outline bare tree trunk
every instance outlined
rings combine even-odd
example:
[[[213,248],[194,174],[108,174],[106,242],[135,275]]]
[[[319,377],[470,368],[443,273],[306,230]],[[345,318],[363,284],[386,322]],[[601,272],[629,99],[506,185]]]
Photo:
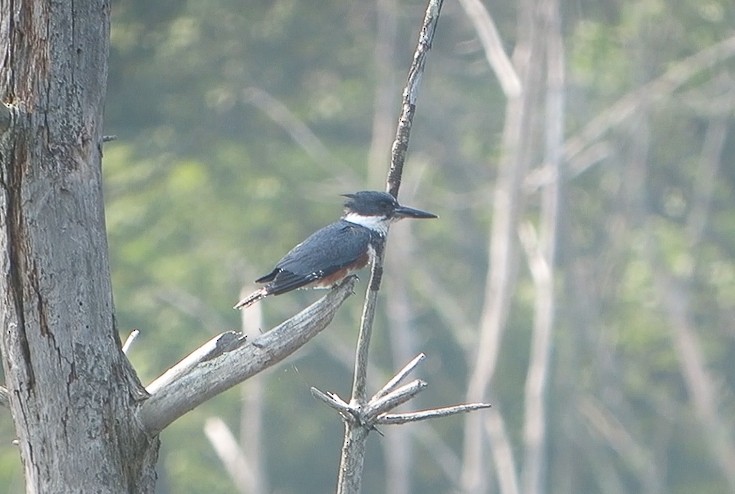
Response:
[[[69,4],[62,2],[14,2],[0,0],[0,99],[11,105],[12,119],[0,142],[0,318],[2,355],[9,396],[29,493],[76,492],[153,492],[158,439],[147,437],[132,416],[136,401],[145,395],[120,347],[115,326],[106,241],[101,182],[102,111],[106,84],[109,29],[109,3],[104,0],[84,0]]]
[[[395,75],[394,59],[398,29],[397,14],[398,7],[395,0],[376,0],[376,32],[374,58],[376,82],[371,142],[368,155],[367,172],[368,183],[376,184],[384,179],[386,164],[389,159],[389,150],[395,134],[394,128],[395,110],[399,88]],[[395,296],[386,298],[386,312],[390,321],[389,335],[393,352],[393,362],[397,368],[414,356],[414,345],[410,343],[410,331],[405,314],[405,284],[403,279],[392,275],[397,264],[405,265],[405,257],[400,242],[393,242],[393,254],[387,258],[387,268],[384,273],[385,279]],[[411,490],[411,474],[412,452],[410,434],[405,428],[392,428],[380,443],[383,449],[385,470],[385,493],[390,494],[408,494]],[[398,229],[393,235],[409,235],[405,229]]]
[[[270,490],[268,483],[266,459],[268,444],[264,430],[265,384],[266,375],[260,374],[250,379],[248,383],[242,388],[242,405],[240,425],[240,446],[243,450],[252,471],[252,482],[247,492],[251,494],[267,494]],[[248,311],[242,311],[242,322],[243,332],[251,338],[256,338],[263,327],[262,309],[259,305]]]
[[[542,189],[539,239],[524,242],[535,289],[534,326],[524,399],[525,410],[524,433],[525,450],[522,477],[522,491],[526,494],[540,494],[545,492],[546,448],[546,390],[552,350],[552,331],[554,326],[555,300],[554,265],[556,247],[564,131],[564,51],[558,0],[545,0],[542,5],[542,11],[547,25],[546,60],[547,69],[545,131],[546,147],[544,163],[553,178]]]
[[[521,184],[532,157],[532,110],[538,86],[540,45],[535,14],[537,8],[535,0],[525,0],[519,4],[518,38],[514,56],[514,65],[521,78],[520,96],[508,97],[502,141],[502,154],[494,192],[493,219],[488,248],[489,261],[483,310],[480,323],[480,335],[467,393],[467,401],[480,401],[486,398],[487,391],[495,370],[510,303],[510,299],[515,281],[518,261],[516,232],[522,204]],[[488,469],[483,445],[486,441],[482,422],[485,415],[476,414],[468,416],[465,427],[463,462],[461,485],[465,492],[481,493],[487,491]],[[493,450],[495,454],[513,451],[506,446]],[[515,464],[512,459],[496,460],[496,464]],[[492,416],[499,413],[496,407],[486,414]],[[499,416],[492,419],[496,422],[503,419]],[[504,430],[494,426],[491,430]]]

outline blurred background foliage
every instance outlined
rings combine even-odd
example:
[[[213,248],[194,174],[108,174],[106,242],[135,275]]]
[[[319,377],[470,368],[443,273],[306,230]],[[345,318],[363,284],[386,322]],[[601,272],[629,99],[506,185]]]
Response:
[[[145,384],[217,332],[241,327],[240,315],[231,309],[242,287],[266,272],[291,246],[341,213],[340,193],[383,188],[390,147],[376,150],[380,167],[369,164],[378,87],[389,88],[385,102],[398,115],[401,88],[412,54],[425,2],[275,1],[245,2],[230,0],[169,1],[115,0],[113,6],[106,131],[119,137],[104,148],[106,211],[118,324],[123,340],[134,327],[143,331],[129,355]],[[657,294],[657,269],[661,267],[692,294],[687,307],[715,387],[724,451],[732,451],[735,414],[735,137],[733,60],[728,58],[691,78],[671,95],[651,101],[605,134],[606,156],[564,181],[557,262],[557,315],[550,372],[546,487],[549,492],[610,492],[725,493],[731,486],[714,458],[700,415],[681,368],[672,333],[671,308]],[[429,355],[420,373],[431,383],[414,408],[463,402],[483,299],[492,197],[506,102],[472,26],[457,2],[446,2],[426,71],[410,145],[401,200],[440,215],[440,220],[395,226],[388,258],[405,243],[410,252],[385,285],[381,296],[408,299],[410,351]],[[561,19],[567,58],[566,135],[571,136],[625,95],[662,75],[679,61],[734,35],[735,9],[731,0],[564,1]],[[261,399],[263,427],[258,449],[271,493],[331,492],[335,483],[342,428],[334,414],[311,397],[310,386],[349,396],[352,355],[367,272],[355,296],[346,302],[333,324],[294,357],[266,373]],[[162,434],[159,493],[230,493],[236,490],[202,430],[207,417],[220,415],[237,436],[245,430],[241,409],[251,384],[247,382],[190,413]],[[490,399],[504,417],[515,448],[521,449],[524,383],[528,362],[534,292],[523,262]],[[461,460],[463,417],[412,427],[411,492],[453,492]],[[396,356],[389,314],[379,315],[372,349],[373,377],[386,376],[406,363]],[[0,492],[22,492],[21,470],[8,417],[0,422]],[[385,446],[395,428],[371,437],[363,493],[386,492]],[[301,292],[263,301],[264,330],[289,317],[321,294]],[[486,2],[509,53],[515,44],[517,2]],[[382,27],[375,5],[389,5],[391,47],[387,74],[375,66],[376,34]],[[539,200],[528,192],[528,219]],[[646,159],[639,160],[641,140],[645,141]]]

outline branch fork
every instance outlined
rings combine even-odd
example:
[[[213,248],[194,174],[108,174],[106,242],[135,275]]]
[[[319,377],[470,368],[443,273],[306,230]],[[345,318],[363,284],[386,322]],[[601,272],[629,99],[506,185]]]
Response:
[[[426,356],[422,352],[405,366],[377,392],[370,399],[367,403],[361,404],[354,399],[347,403],[336,394],[323,392],[315,387],[311,388],[312,395],[338,412],[344,421],[354,426],[362,427],[368,432],[376,429],[376,425],[388,425],[399,424],[453,415],[490,407],[490,404],[482,403],[466,404],[407,413],[391,414],[390,411],[407,402],[428,386],[427,382],[417,379],[401,386],[401,384]]]
[[[327,326],[342,303],[353,293],[356,277],[350,276],[321,299],[288,320],[269,331],[251,340],[239,332],[229,331],[216,336],[183,359],[146,387],[146,391],[151,395],[140,404],[137,414],[143,429],[151,436],[156,435],[173,421],[213,396],[243,381],[282,360],[302,346]]]

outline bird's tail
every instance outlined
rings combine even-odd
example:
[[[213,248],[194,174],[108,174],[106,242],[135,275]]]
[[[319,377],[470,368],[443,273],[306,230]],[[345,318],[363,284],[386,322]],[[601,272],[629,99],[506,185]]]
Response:
[[[236,309],[243,309],[248,307],[265,297],[269,294],[265,287],[262,287],[254,292],[248,296],[240,300],[233,308]]]

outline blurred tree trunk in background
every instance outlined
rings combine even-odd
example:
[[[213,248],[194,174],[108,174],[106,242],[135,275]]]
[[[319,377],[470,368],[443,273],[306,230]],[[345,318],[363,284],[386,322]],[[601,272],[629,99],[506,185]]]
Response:
[[[536,14],[542,1],[524,0],[518,6],[517,37],[512,62],[521,80],[520,95],[509,97],[505,109],[505,119],[492,208],[492,224],[488,246],[488,268],[478,344],[470,349],[476,354],[469,357],[471,373],[467,394],[468,402],[487,399],[489,387],[495,372],[517,274],[518,254],[517,228],[523,208],[522,182],[538,149],[537,135],[533,129],[534,121],[539,118],[539,102],[544,42],[540,17]],[[466,492],[479,493],[488,492],[490,479],[488,475],[490,458],[486,452],[488,443],[502,494],[513,494],[517,492],[518,481],[500,407],[496,406],[485,413],[468,416],[465,425],[462,486]]]
[[[524,456],[521,479],[523,494],[541,494],[547,491],[545,478],[548,464],[547,452],[548,400],[546,391],[549,386],[557,299],[555,287],[555,262],[560,210],[559,209],[562,179],[561,164],[563,153],[565,113],[565,59],[561,25],[560,5],[558,0],[545,0],[541,6],[546,41],[545,64],[546,69],[543,138],[545,143],[544,158],[542,164],[547,170],[547,181],[541,188],[538,235],[529,222],[521,226],[522,238],[535,291],[534,310],[534,324],[524,397]]]
[[[64,2],[13,2],[0,0],[0,99],[12,107],[13,123],[3,135],[0,147],[0,253],[0,319],[3,365],[28,493],[83,492],[108,493],[153,491],[158,440],[145,437],[132,416],[134,402],[144,394],[120,347],[114,320],[101,185],[102,112],[106,87],[109,26],[109,3],[105,0],[85,0],[68,4]]]

